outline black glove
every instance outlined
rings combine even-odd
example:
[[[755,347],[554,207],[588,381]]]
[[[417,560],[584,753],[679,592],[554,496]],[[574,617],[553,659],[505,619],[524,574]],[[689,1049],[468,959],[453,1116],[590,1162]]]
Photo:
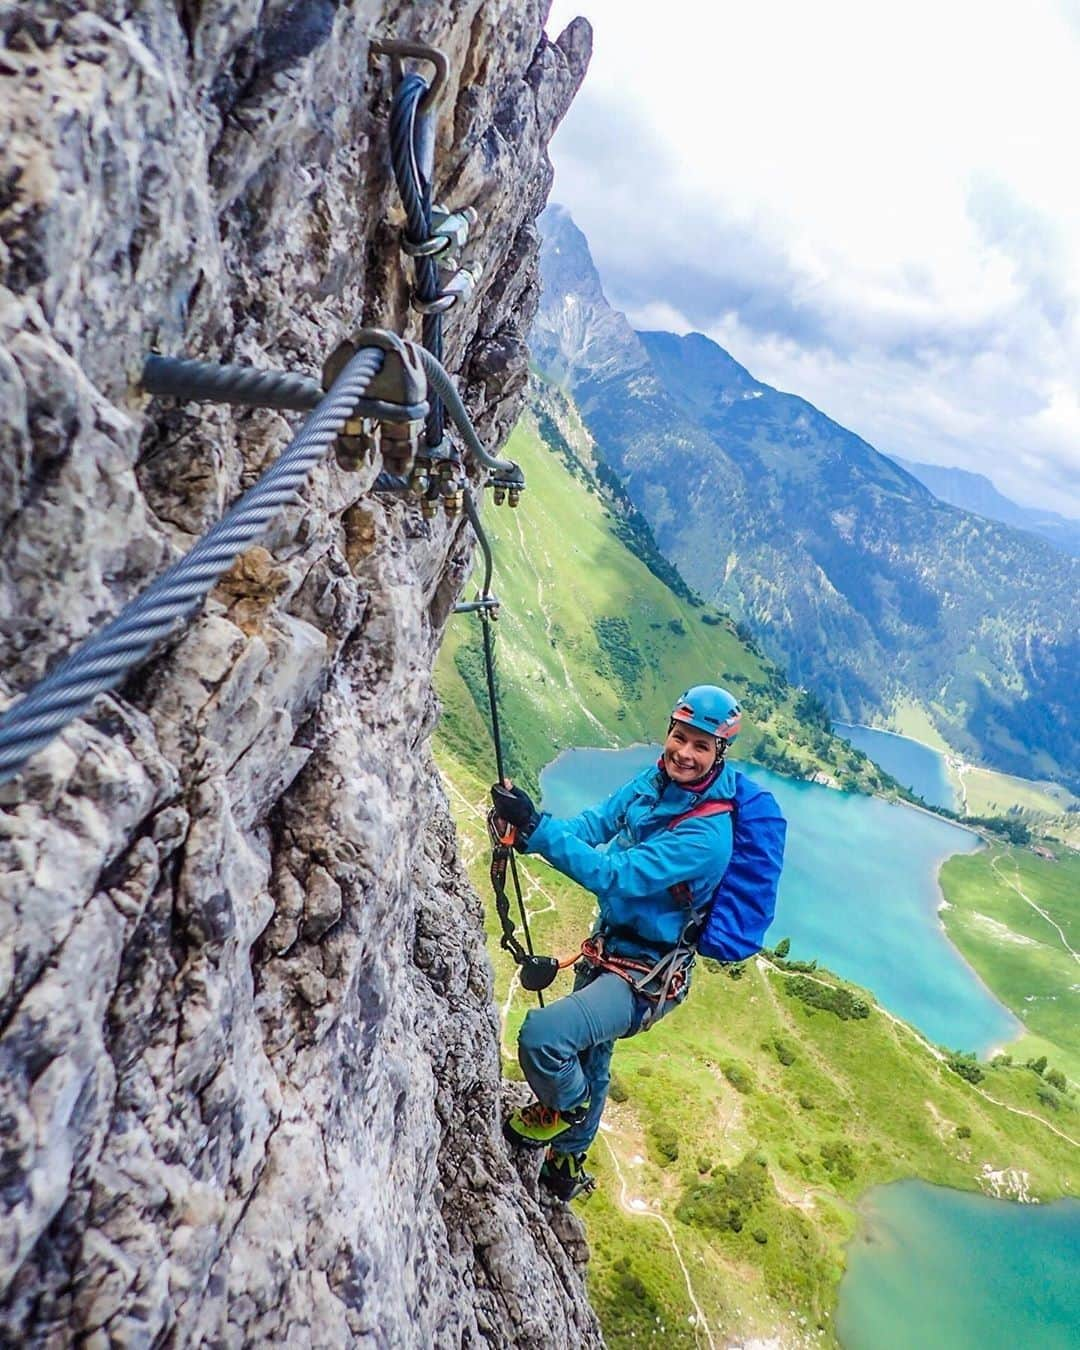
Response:
[[[515,828],[521,841],[526,841],[539,820],[539,815],[530,797],[519,787],[509,787],[496,783],[491,787],[491,796],[497,816]]]

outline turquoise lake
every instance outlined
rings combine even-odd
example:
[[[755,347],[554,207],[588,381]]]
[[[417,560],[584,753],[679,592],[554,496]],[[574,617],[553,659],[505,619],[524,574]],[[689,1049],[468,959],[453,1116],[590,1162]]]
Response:
[[[949,780],[944,757],[939,751],[905,736],[864,726],[834,723],[834,732],[871,758],[902,785],[914,791],[928,804],[955,810],[958,806],[956,793]]]
[[[1015,1347],[1037,1347],[1041,1350],[1078,1350],[1080,1333],[1080,1201],[1062,1201],[1049,1205],[1021,1205],[913,1182],[904,1182],[871,1190],[862,1203],[860,1229],[847,1251],[848,1267],[840,1287],[836,1330],[844,1350],[920,1350],[937,1346],[953,1350],[1011,1350]]]
[[[1019,1022],[994,997],[949,942],[936,913],[942,897],[937,882],[938,867],[947,857],[979,848],[975,834],[910,807],[784,778],[750,765],[751,776],[775,794],[789,822],[785,867],[770,941],[791,937],[793,958],[815,959],[840,975],[870,989],[884,1007],[918,1027],[930,1040],[950,1048],[984,1053],[1019,1034]],[[659,746],[637,746],[618,751],[583,749],[566,751],[541,773],[542,808],[566,817],[600,801],[638,771],[656,762]]]

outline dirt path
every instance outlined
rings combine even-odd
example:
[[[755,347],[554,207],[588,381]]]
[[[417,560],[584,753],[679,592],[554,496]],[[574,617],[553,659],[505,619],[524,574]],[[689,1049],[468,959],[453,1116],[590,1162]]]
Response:
[[[1058,934],[1063,945],[1076,962],[1080,963],[1080,955],[1071,946],[1063,931],[1053,918],[1023,891],[1019,883],[1019,870],[1013,859],[1014,875],[1015,879],[1011,879],[1000,871],[998,864],[1005,855],[998,855],[991,860],[991,868],[1000,881],[1011,888],[1021,899],[1041,916]]]
[[[647,1202],[639,1197],[630,1197],[629,1190],[618,1154],[602,1127],[601,1137],[608,1150],[618,1178],[620,1187],[618,1201],[619,1207],[628,1215],[639,1218],[649,1218],[661,1224],[668,1237],[684,1278],[689,1298],[695,1314],[695,1331],[700,1330],[704,1335],[711,1350],[716,1350],[716,1343],[704,1313],[696,1297],[688,1269],[674,1232],[666,1218],[648,1207]]]
[[[946,755],[947,766],[954,771],[959,788],[961,801],[960,806],[960,814],[965,817],[968,813],[969,806],[966,783],[966,774],[970,767],[966,762],[957,757]]]

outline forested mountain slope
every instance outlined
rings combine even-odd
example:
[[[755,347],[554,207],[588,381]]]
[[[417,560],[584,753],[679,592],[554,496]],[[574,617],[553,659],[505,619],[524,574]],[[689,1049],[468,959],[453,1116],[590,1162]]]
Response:
[[[1080,563],[1031,535],[948,506],[890,460],[805,401],[759,382],[717,345],[699,334],[636,333],[607,306],[583,237],[563,211],[547,212],[542,260],[544,295],[533,338],[536,360],[571,389],[599,451],[648,520],[661,550],[679,566],[691,586],[747,623],[792,679],[821,691],[833,713],[850,721],[882,716],[900,696],[919,699],[958,750],[1015,773],[1080,783],[1080,722],[1073,678],[1080,661],[1076,595],[1080,589]]]
[[[1080,520],[1070,519],[1055,512],[1022,506],[1003,495],[985,475],[958,468],[911,461],[892,454],[893,460],[930,490],[941,501],[985,517],[1042,536],[1065,553],[1080,555]]]
[[[746,710],[739,754],[797,776],[815,776],[865,790],[892,790],[892,781],[858,751],[831,735],[823,706],[812,694],[792,687],[774,664],[736,632],[732,620],[697,598],[656,548],[649,529],[609,471],[596,477],[591,443],[571,403],[554,390],[541,388],[508,444],[508,453],[524,468],[529,486],[518,508],[487,508],[484,521],[497,557],[495,589],[503,605],[494,627],[508,765],[516,777],[535,788],[537,773],[562,747],[624,745],[662,737],[673,701],[690,684],[713,679],[731,688]],[[470,764],[491,756],[479,621],[462,615],[448,632],[438,659],[438,688],[444,704],[439,740]]]

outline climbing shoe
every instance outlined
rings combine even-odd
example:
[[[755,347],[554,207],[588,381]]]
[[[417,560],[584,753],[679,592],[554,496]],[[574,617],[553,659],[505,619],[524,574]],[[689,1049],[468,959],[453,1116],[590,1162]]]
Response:
[[[589,1103],[585,1102],[574,1108],[560,1112],[546,1106],[537,1101],[513,1112],[505,1122],[503,1128],[504,1135],[512,1144],[530,1148],[543,1147],[572,1126],[580,1123],[586,1116]]]
[[[589,1194],[596,1188],[596,1178],[584,1170],[586,1154],[561,1154],[549,1149],[540,1170],[539,1183],[557,1199],[565,1203],[580,1195]]]

